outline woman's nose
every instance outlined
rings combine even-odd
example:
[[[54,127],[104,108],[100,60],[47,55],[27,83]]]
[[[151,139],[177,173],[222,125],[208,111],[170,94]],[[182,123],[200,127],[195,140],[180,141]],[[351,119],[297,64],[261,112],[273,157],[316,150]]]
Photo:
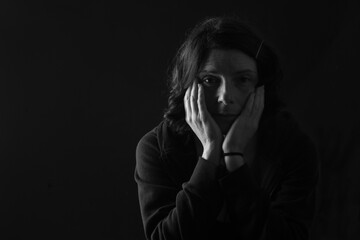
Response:
[[[234,86],[232,86],[231,82],[225,81],[220,85],[220,86],[218,90],[218,101],[219,103],[223,103],[225,105],[233,104],[234,102]]]

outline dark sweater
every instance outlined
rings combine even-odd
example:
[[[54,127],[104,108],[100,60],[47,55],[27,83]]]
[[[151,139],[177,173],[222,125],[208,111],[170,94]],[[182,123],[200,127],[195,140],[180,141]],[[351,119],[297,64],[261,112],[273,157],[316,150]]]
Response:
[[[154,240],[193,239],[219,239],[223,240],[238,239],[275,239],[279,240],[308,239],[310,226],[314,215],[315,199],[315,188],[318,176],[318,171],[316,159],[316,150],[308,137],[302,133],[297,125],[287,113],[279,113],[278,115],[261,122],[258,131],[257,151],[253,162],[247,163],[233,172],[227,172],[224,166],[207,161],[196,155],[195,137],[193,133],[180,135],[173,131],[165,121],[161,122],[158,126],[144,136],[138,144],[136,152],[136,160],[135,179],[138,186],[138,191],[140,207],[146,238]]]

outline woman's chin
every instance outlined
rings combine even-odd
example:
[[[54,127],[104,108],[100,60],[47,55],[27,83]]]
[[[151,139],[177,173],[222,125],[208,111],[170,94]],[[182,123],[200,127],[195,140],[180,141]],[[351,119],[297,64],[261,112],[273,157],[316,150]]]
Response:
[[[222,134],[225,135],[227,134],[231,126],[232,125],[228,126],[219,126]]]
[[[232,119],[225,119],[227,120],[221,119],[222,120],[218,119],[215,119],[215,120],[221,131],[223,135],[226,135],[230,128],[231,128],[232,124],[236,118],[236,117]]]

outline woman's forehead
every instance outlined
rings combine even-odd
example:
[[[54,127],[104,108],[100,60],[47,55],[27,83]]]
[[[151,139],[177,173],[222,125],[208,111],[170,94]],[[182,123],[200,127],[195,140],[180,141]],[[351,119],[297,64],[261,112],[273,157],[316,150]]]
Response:
[[[216,72],[226,72],[234,74],[239,72],[250,71],[257,72],[257,68],[255,60],[247,55],[243,52],[239,50],[232,49],[228,50],[218,49],[211,49],[202,67],[201,71]]]

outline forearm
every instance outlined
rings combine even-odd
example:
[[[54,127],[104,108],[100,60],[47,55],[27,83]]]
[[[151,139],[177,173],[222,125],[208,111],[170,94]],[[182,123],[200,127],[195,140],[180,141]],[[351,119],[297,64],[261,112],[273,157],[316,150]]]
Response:
[[[214,222],[221,208],[222,198],[220,195],[220,188],[218,182],[219,167],[213,163],[200,158],[189,181],[183,184],[181,189],[147,183],[139,179],[137,180],[139,188],[139,198],[145,232],[148,239],[176,239],[181,236],[185,239],[192,239],[191,235],[201,234],[205,234],[209,228]]]
[[[214,142],[214,143],[204,147],[202,154],[202,158],[216,165],[220,165],[221,159],[221,147],[220,142]]]
[[[185,186],[182,190],[178,192],[175,202],[169,204],[163,205],[150,213],[143,213],[143,222],[147,239],[156,240],[164,239],[165,240],[169,240],[178,239],[181,235],[183,239],[192,239],[196,236],[198,239],[205,236],[209,228],[215,220],[214,207],[210,208],[209,207],[208,203],[204,203],[198,196]]]
[[[315,185],[312,178],[284,179],[271,188],[266,190],[260,186],[247,165],[246,164],[221,179],[221,185],[225,192],[231,220],[235,225],[236,234],[240,239],[244,238],[255,239],[275,239],[279,240],[284,239],[308,239],[309,227],[313,218],[314,212],[314,198],[313,193]],[[270,196],[269,192],[270,190],[275,190]],[[259,238],[262,234],[264,238]]]
[[[224,159],[226,167],[229,172],[233,172],[243,166],[245,163],[243,156],[239,155],[234,155],[230,156],[224,156]]]

